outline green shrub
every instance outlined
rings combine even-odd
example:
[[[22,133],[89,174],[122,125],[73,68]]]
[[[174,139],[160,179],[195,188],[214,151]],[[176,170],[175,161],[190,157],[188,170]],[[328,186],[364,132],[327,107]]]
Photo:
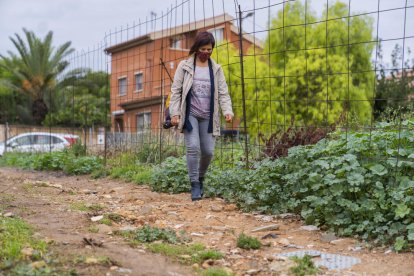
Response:
[[[318,274],[319,270],[315,265],[312,260],[312,256],[306,255],[302,258],[296,257],[291,257],[291,258],[296,264],[297,265],[293,267],[289,270],[295,275],[298,276],[313,275]]]
[[[154,191],[172,193],[177,193],[188,192],[190,188],[190,183],[188,177],[186,163],[185,158],[179,158],[169,157],[159,166],[154,168],[150,185]]]
[[[257,238],[246,235],[243,233],[242,233],[238,236],[237,243],[237,247],[244,249],[250,250],[251,249],[257,249],[261,248],[262,244],[261,243]]]
[[[314,145],[290,147],[288,156],[283,158],[253,162],[251,170],[244,170],[240,163],[221,171],[216,165],[210,168],[205,181],[206,195],[223,197],[229,201],[236,202],[242,209],[250,211],[256,210],[268,213],[294,212],[302,215],[306,223],[318,225],[344,236],[358,236],[375,244],[385,244],[394,243],[395,250],[402,250],[413,245],[414,233],[414,120],[402,121],[397,126],[392,123],[379,123],[377,128],[369,132],[353,132],[343,133],[339,131],[333,134],[330,139],[323,139]],[[155,190],[172,193],[189,191],[189,184],[186,166],[184,158],[169,158],[155,169],[152,186]]]

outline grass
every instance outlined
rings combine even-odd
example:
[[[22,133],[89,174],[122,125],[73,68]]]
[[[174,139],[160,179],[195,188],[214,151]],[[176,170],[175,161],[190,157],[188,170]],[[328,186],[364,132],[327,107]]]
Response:
[[[229,276],[236,275],[233,273],[229,273],[225,270],[220,268],[209,268],[201,272],[201,275],[204,276]]]
[[[243,233],[241,233],[238,238],[237,241],[237,247],[244,249],[250,250],[251,249],[257,249],[261,248],[262,244],[261,243],[257,238],[248,236]]]
[[[178,260],[183,263],[188,264],[199,263],[200,265],[203,261],[211,259],[214,260],[220,259],[224,257],[223,253],[215,250],[207,250],[203,244],[197,243],[188,245],[184,244],[177,245],[177,244],[153,243],[146,246],[150,251],[154,253],[158,253]]]
[[[291,268],[291,272],[295,275],[298,276],[313,275],[318,274],[319,270],[315,265],[312,260],[312,256],[306,255],[302,258],[296,257],[291,257],[291,258],[296,264],[296,266]]]
[[[66,272],[58,272],[53,266],[52,261],[47,251],[47,245],[45,241],[39,240],[33,238],[33,231],[31,227],[21,219],[15,218],[0,217],[0,271],[2,271],[2,275],[66,275]],[[27,252],[25,255],[22,250]],[[72,271],[68,273],[75,273]]]
[[[73,210],[88,212],[89,211],[93,211],[98,212],[96,211],[101,211],[105,208],[102,205],[98,204],[87,204],[83,202],[75,202],[70,204],[70,209]]]

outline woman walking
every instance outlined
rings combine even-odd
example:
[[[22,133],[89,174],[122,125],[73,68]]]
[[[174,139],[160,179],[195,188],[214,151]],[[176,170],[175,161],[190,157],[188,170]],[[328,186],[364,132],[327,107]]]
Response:
[[[226,122],[231,122],[234,115],[232,109],[232,105],[223,71],[220,65],[210,58],[215,44],[214,36],[208,32],[202,32],[197,34],[195,41],[190,50],[188,59],[181,61],[177,68],[171,90],[170,107],[171,123],[184,133],[186,149],[186,153],[188,172],[191,184],[191,198],[193,201],[202,199],[203,193],[203,183],[204,177],[212,159],[215,145],[215,137],[220,136],[220,127],[219,106],[225,118]]]

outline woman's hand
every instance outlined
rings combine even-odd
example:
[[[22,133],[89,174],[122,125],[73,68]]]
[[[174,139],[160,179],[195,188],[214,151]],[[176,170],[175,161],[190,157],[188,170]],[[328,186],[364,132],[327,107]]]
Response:
[[[226,114],[225,117],[226,122],[228,122],[228,123],[232,122],[232,115],[230,114]]]
[[[178,115],[174,116],[171,118],[171,124],[175,126],[179,124],[180,120],[180,116]]]

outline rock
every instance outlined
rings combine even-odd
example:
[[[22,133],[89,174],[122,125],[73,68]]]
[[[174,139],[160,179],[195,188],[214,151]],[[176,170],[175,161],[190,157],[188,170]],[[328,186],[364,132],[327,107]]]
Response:
[[[237,205],[233,204],[228,204],[224,206],[224,210],[227,211],[232,211],[237,210]]]
[[[276,218],[285,219],[296,218],[297,216],[296,214],[290,213],[283,213],[285,214],[280,214],[276,216]]]
[[[178,256],[182,259],[188,260],[192,258],[191,255],[180,255]]]
[[[223,210],[223,206],[219,205],[214,205],[210,206],[211,211],[216,212],[221,212]]]
[[[127,274],[131,274],[132,272],[132,270],[127,268],[118,268],[117,272],[118,271],[120,273]]]
[[[328,243],[332,241],[337,240],[337,238],[334,233],[323,233],[320,238],[321,241],[324,242]]]
[[[91,217],[91,221],[95,222],[103,219],[105,217],[102,215],[97,216]]]
[[[83,189],[81,192],[85,194],[97,194],[98,192],[97,191],[93,191],[88,189]]]
[[[98,232],[100,233],[109,234],[107,233],[112,233],[112,228],[109,226],[104,224],[100,224],[96,227],[98,228]]]
[[[23,256],[31,257],[33,255],[34,249],[32,248],[24,248],[21,250],[21,254],[25,255]]]
[[[116,270],[120,267],[116,266],[112,266],[111,265],[110,270]]]
[[[348,250],[351,251],[358,252],[362,250],[362,247],[361,246],[358,246],[354,247],[348,247]]]
[[[88,264],[98,264],[99,262],[97,258],[92,257],[88,257],[87,259],[86,257],[85,263]]]
[[[204,234],[198,233],[193,232],[194,233],[189,234],[192,236],[199,237],[204,237]]]
[[[7,212],[6,214],[5,212],[3,216],[6,217],[14,217],[14,214],[11,212]]]
[[[173,216],[178,216],[178,213],[174,211],[170,211],[166,213],[168,214],[166,215]]]
[[[279,229],[279,225],[275,224],[270,224],[272,225],[263,226],[256,228],[250,231],[252,232],[269,231],[271,231]]]
[[[274,273],[271,274],[282,275],[290,275],[290,269],[295,266],[295,263],[293,261],[286,257],[280,258],[282,257],[277,257],[276,260],[272,261],[269,265],[269,270]]]
[[[132,226],[128,225],[126,226],[124,226],[118,229],[120,231],[133,231],[137,229],[137,227]]]
[[[103,197],[107,199],[111,199],[113,197],[111,195],[107,194],[103,195]]]
[[[248,275],[256,275],[262,270],[260,269],[249,269],[251,270],[247,270],[245,273]]]
[[[145,205],[141,208],[140,212],[142,215],[146,215],[151,213],[153,209],[154,208],[150,205]]]
[[[388,254],[392,253],[392,250],[388,250],[384,252],[384,254]]]
[[[290,241],[289,240],[285,238],[282,238],[278,240],[277,243],[281,245],[286,246],[290,245]]]
[[[43,261],[38,261],[34,262],[31,264],[32,268],[37,269],[43,268],[47,266],[46,262],[42,260]]]
[[[196,270],[198,270],[200,267],[200,265],[196,263],[192,265],[192,268]]]
[[[184,224],[178,224],[174,226],[175,229],[179,229],[183,227],[184,226],[186,225]]]
[[[338,245],[344,242],[346,242],[346,240],[344,239],[338,239],[331,241],[330,244]]]
[[[316,226],[312,225],[308,225],[300,227],[301,230],[310,231],[317,231],[320,229]]]
[[[273,233],[270,233],[265,235],[260,239],[265,239],[274,238],[272,239],[278,238],[277,234]]]

